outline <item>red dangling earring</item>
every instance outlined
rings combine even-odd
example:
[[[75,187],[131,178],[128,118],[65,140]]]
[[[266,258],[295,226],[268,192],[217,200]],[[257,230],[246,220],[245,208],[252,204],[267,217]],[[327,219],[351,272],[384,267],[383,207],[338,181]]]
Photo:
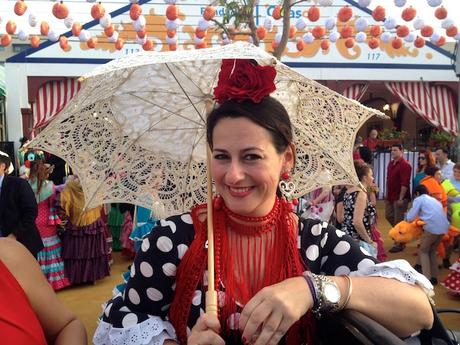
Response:
[[[282,197],[282,202],[286,204],[291,212],[294,210],[294,206],[298,204],[298,200],[292,197],[295,190],[295,185],[293,181],[289,181],[291,177],[289,171],[286,171],[281,174],[281,178],[278,186],[283,198]]]
[[[222,209],[223,203],[223,199],[220,195],[216,195],[213,201],[213,208],[218,211]]]

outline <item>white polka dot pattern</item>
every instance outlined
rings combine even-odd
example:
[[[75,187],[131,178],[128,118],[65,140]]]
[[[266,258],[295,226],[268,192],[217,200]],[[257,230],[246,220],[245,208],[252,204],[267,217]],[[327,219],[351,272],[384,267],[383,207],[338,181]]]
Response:
[[[323,249],[327,241],[328,237],[328,233],[325,233],[325,234],[321,240],[320,243],[320,244]]]
[[[343,255],[349,252],[350,248],[351,248],[350,244],[346,241],[340,241],[335,247],[333,251],[335,255]]]
[[[183,214],[182,216],[181,214],[181,219],[184,223],[189,224],[193,224],[193,222],[192,218],[190,214]]]
[[[143,276],[147,278],[151,277],[153,274],[153,269],[151,265],[147,262],[142,262],[140,265],[140,271]]]
[[[181,244],[177,246],[178,254],[178,258],[181,259],[182,259],[186,252],[187,252],[188,248],[188,246],[184,244]]]
[[[306,251],[306,255],[309,260],[314,261],[319,257],[319,247],[316,245],[312,245],[308,247]]]
[[[140,302],[140,297],[138,293],[135,289],[131,288],[128,292],[128,297],[131,303],[135,305],[138,305]]]
[[[123,319],[122,323],[123,327],[127,328],[133,326],[137,324],[138,318],[135,313],[130,313],[123,317]]]
[[[162,236],[158,238],[156,245],[159,250],[166,253],[171,251],[173,247],[173,244],[171,239],[165,236]]]
[[[167,263],[163,265],[162,268],[163,271],[166,276],[175,276],[176,274],[176,266],[174,264],[170,263]]]
[[[321,234],[322,230],[323,229],[321,224],[319,222],[318,224],[314,225],[311,230],[311,233],[315,236],[319,236]]]
[[[163,299],[163,295],[160,291],[156,289],[151,287],[146,290],[147,297],[151,300],[157,302],[162,300]]]
[[[176,225],[173,221],[169,220],[161,220],[160,223],[162,227],[169,227],[171,229],[172,233],[175,233],[176,231]]]
[[[147,238],[143,240],[141,247],[142,252],[147,252],[149,250],[150,246],[150,242],[148,238]]]
[[[201,303],[202,296],[202,292],[200,290],[196,290],[194,293],[192,300],[192,304],[196,306],[199,306]]]
[[[374,261],[368,258],[364,258],[366,259],[361,260],[358,265],[358,270],[363,270],[367,268],[375,265]]]
[[[349,267],[345,266],[340,266],[335,270],[334,275],[347,275],[351,272],[350,271]]]

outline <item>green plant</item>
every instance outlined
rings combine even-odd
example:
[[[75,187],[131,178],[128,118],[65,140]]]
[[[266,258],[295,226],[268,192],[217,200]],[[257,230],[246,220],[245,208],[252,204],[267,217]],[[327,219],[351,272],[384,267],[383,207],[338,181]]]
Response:
[[[448,143],[452,141],[454,139],[452,135],[444,131],[438,130],[433,130],[430,135],[430,140],[432,140],[441,143]]]
[[[379,139],[384,140],[400,139],[404,139],[407,135],[408,133],[405,131],[399,131],[393,128],[384,128],[379,134]]]

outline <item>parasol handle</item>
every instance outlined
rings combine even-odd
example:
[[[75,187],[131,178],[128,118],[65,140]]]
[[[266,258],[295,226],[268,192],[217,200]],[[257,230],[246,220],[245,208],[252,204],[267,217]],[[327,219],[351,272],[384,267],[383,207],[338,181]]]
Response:
[[[206,293],[206,312],[218,316],[217,296],[217,292],[214,290],[215,286],[215,277],[214,254],[213,214],[213,193],[212,188],[211,165],[211,152],[208,146],[207,153],[207,227],[208,249],[208,289]]]

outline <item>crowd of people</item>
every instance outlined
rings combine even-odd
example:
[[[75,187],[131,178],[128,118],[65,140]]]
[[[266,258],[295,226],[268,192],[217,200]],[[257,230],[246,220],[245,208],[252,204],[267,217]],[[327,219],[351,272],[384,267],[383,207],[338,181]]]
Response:
[[[270,95],[276,88],[274,66],[261,67],[249,60],[224,60],[217,87],[219,105],[207,117],[207,139],[211,152],[211,170],[217,193],[213,201],[217,303],[218,315],[206,312],[207,268],[207,220],[206,205],[198,205],[184,214],[172,216],[155,224],[148,215],[146,222],[132,233],[134,216],[131,209],[123,205],[85,209],[83,190],[77,176],[69,176],[64,183],[54,183],[50,177],[54,169],[40,153],[23,151],[24,178],[11,177],[6,172],[10,164],[9,157],[0,156],[0,232],[5,239],[0,240],[0,277],[7,281],[12,304],[0,313],[0,330],[6,329],[14,344],[86,344],[84,328],[71,312],[61,305],[52,292],[74,284],[93,282],[108,275],[112,248],[134,257],[126,282],[105,305],[93,340],[94,344],[225,344],[315,344],[317,339],[316,322],[325,313],[333,314],[345,309],[356,310],[376,321],[401,338],[409,337],[418,331],[431,328],[433,323],[431,299],[436,278],[433,250],[445,228],[450,204],[460,201],[453,191],[441,193],[443,179],[448,179],[456,189],[460,183],[460,164],[455,165],[447,159],[443,150],[436,150],[437,167],[424,161],[430,151],[421,152],[412,208],[406,216],[411,197],[411,165],[404,159],[401,145],[391,147],[392,160],[388,167],[385,216],[392,226],[405,218],[409,220],[417,216],[426,222],[419,252],[422,275],[404,260],[388,261],[377,225],[376,194],[372,167],[357,151],[355,166],[360,185],[325,188],[312,192],[301,205],[308,210],[299,215],[292,212],[294,203],[283,186],[294,182],[292,176],[296,160],[295,142],[289,115],[283,105]],[[270,85],[240,85],[247,73],[264,74],[260,80]],[[430,222],[436,220],[425,211],[433,203],[440,203],[436,218],[443,218],[442,227],[432,227]],[[247,87],[260,89],[265,94],[255,100]],[[377,133],[373,133],[367,143],[373,151]],[[32,316],[32,326],[28,326],[30,318],[19,320],[18,314]],[[18,267],[30,263],[28,275]],[[403,250],[404,243],[395,243],[394,250]],[[140,242],[129,241],[134,235]]]

